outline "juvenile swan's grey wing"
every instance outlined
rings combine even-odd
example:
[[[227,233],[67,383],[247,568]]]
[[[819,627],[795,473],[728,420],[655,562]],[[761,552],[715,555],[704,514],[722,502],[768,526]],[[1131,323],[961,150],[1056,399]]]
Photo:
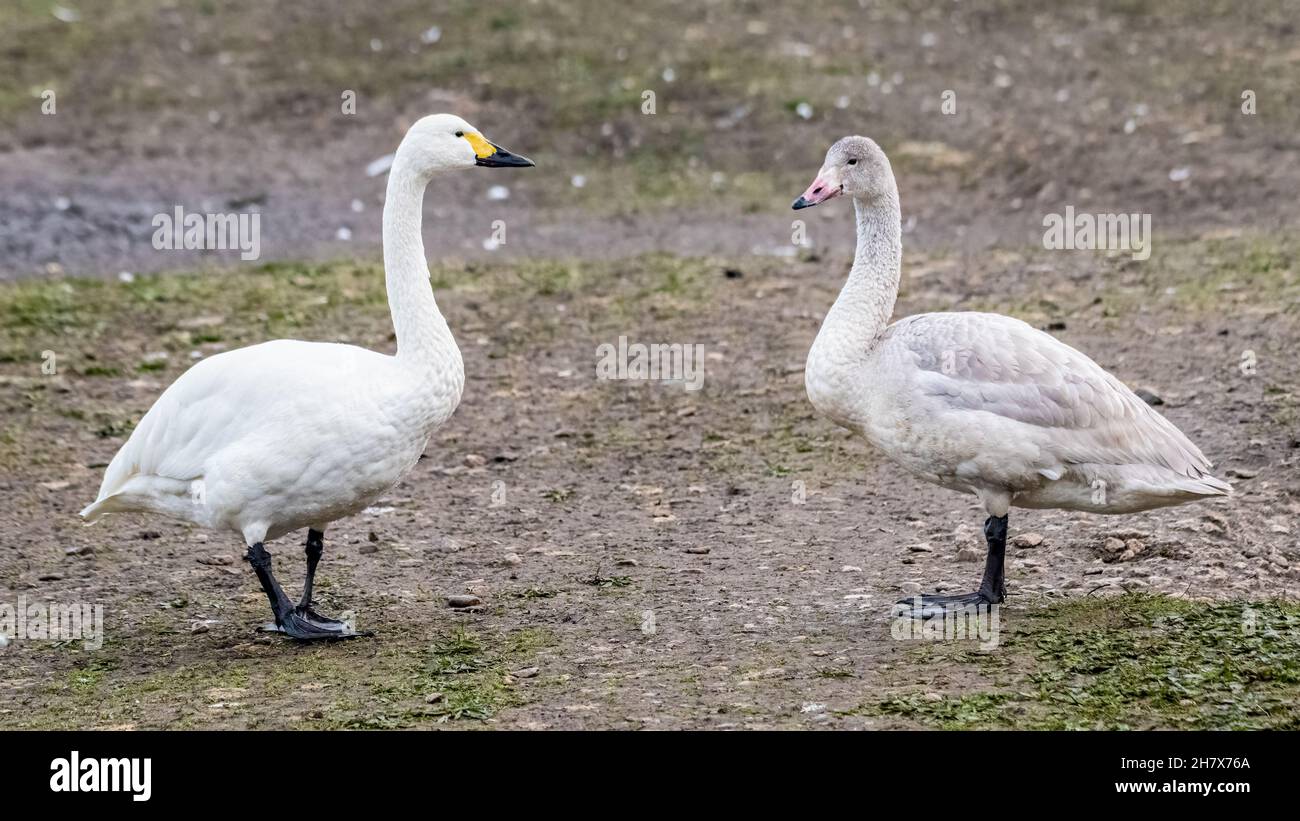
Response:
[[[910,355],[916,389],[927,406],[980,419],[988,435],[1035,443],[1042,451],[1039,471],[1050,474],[1068,465],[1147,466],[1165,468],[1180,477],[1223,484],[1207,474],[1212,464],[1183,433],[1113,376],[1082,353],[1019,320],[1005,316],[980,313],[942,313],[912,316],[891,327],[890,342]]]

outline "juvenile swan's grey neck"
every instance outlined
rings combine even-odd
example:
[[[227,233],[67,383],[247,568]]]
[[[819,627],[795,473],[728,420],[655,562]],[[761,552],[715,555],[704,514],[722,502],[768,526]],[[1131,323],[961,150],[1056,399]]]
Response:
[[[847,280],[824,321],[814,346],[814,353],[824,353],[838,359],[864,356],[876,346],[892,315],[898,293],[902,254],[900,209],[896,188],[889,195],[877,198],[870,202],[855,198],[857,244],[854,261]]]

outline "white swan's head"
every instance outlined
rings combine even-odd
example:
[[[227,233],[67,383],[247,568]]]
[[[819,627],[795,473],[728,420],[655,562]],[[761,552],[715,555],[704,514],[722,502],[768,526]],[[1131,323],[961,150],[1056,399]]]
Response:
[[[478,166],[489,167],[526,167],[535,165],[531,160],[512,153],[490,142],[474,127],[461,118],[451,114],[436,114],[423,117],[411,126],[398,148],[397,159],[423,175],[431,175],[437,171]]]
[[[844,194],[869,202],[888,195],[896,189],[893,173],[886,155],[873,140],[860,136],[847,136],[834,143],[828,151],[823,165],[812,184],[792,205],[795,210],[816,205]]]

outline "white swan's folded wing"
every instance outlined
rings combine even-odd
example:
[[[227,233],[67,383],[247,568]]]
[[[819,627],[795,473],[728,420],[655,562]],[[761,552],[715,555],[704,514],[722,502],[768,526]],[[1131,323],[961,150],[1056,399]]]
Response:
[[[140,474],[187,482],[202,476],[208,459],[225,447],[261,439],[270,432],[280,437],[309,436],[352,403],[369,399],[364,391],[347,389],[358,381],[347,376],[360,377],[382,364],[383,355],[352,346],[279,340],[219,354],[194,366],[167,388],[140,422],[107,468],[98,496],[101,500],[117,491],[132,477]],[[291,472],[296,466],[284,465]]]

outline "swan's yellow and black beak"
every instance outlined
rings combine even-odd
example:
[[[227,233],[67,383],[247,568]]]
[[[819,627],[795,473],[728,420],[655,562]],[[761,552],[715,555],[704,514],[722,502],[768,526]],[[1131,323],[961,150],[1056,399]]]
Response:
[[[488,141],[478,134],[468,132],[465,136],[475,151],[477,166],[490,167],[533,167],[536,163],[525,157],[514,154]]]

